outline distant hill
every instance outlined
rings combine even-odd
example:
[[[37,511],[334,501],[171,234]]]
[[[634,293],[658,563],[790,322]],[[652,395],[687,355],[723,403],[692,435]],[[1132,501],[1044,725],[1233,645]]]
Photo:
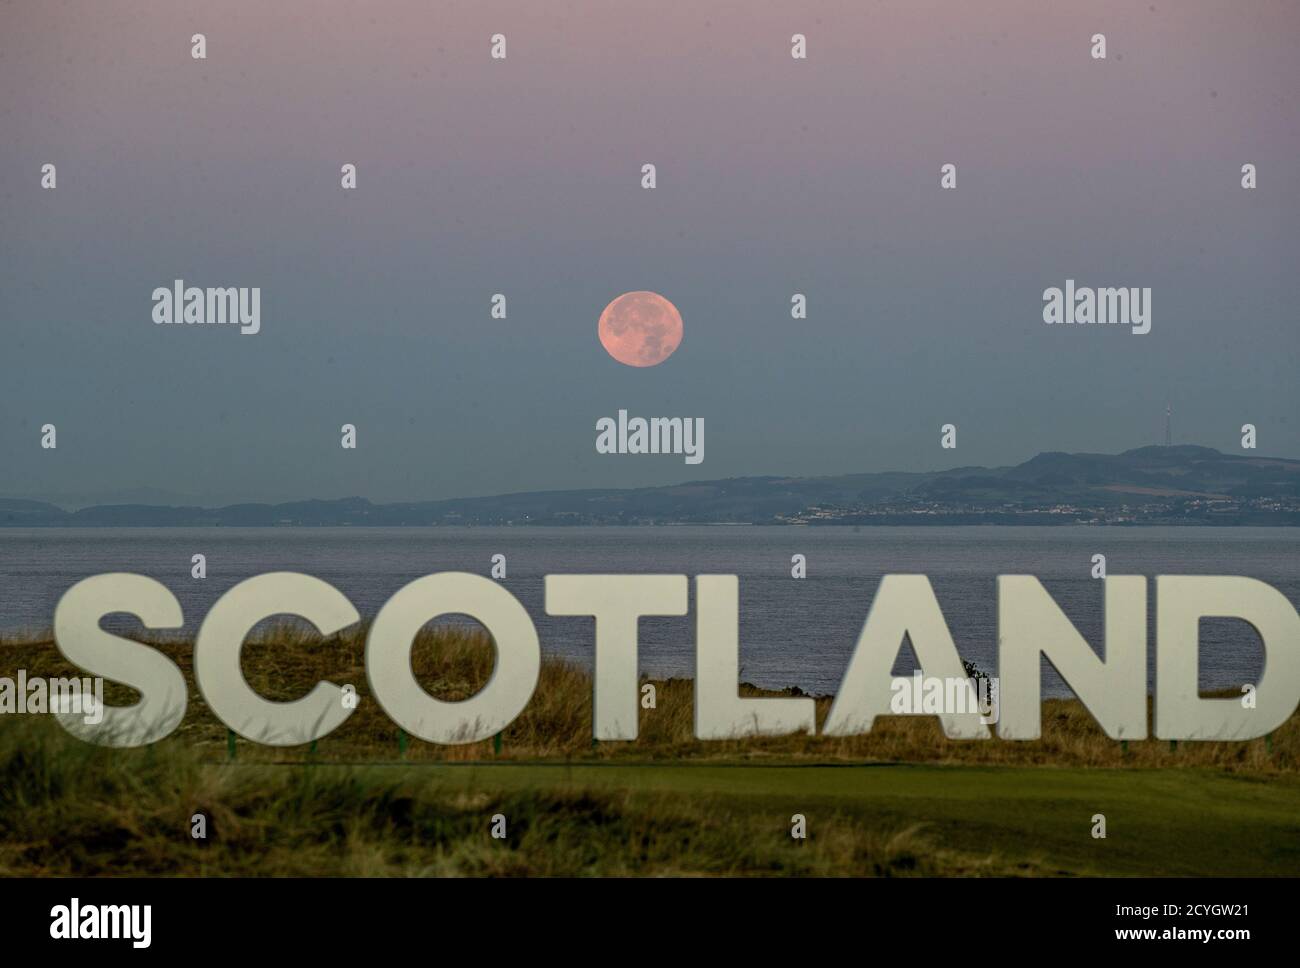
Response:
[[[67,512],[52,504],[29,500],[0,498],[0,525],[11,525],[24,526],[50,523],[67,516]]]
[[[1045,452],[1013,468],[943,472],[919,485],[918,492],[932,497],[988,493],[1012,499],[1036,499],[1055,500],[1066,497],[1105,500],[1113,494],[1112,502],[1131,501],[1134,496],[1187,496],[1244,498],[1269,497],[1300,497],[1300,461],[1273,458],[1226,455],[1211,448],[1189,445],[1168,447],[1148,446],[1115,455]]]
[[[1151,447],[1115,455],[1048,452],[1013,467],[967,467],[924,473],[889,472],[805,478],[766,476],[692,482],[662,487],[528,492],[496,496],[379,505],[359,497],[274,504],[240,504],[217,508],[128,504],[90,506],[73,511],[38,501],[0,499],[0,526],[223,526],[227,527],[717,523],[860,524],[937,523],[1183,523],[1300,525],[1300,460],[1225,454],[1202,446]]]

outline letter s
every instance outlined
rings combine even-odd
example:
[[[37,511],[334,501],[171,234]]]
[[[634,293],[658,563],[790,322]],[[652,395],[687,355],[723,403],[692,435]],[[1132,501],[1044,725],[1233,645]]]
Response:
[[[92,675],[124,684],[142,693],[140,701],[130,706],[105,708],[102,721],[91,725],[79,713],[56,713],[57,720],[72,735],[96,745],[119,748],[146,746],[169,735],[182,722],[187,706],[186,683],[177,665],[156,649],[101,629],[99,623],[105,615],[124,612],[138,617],[147,629],[178,628],[184,624],[180,602],[163,584],[147,576],[125,573],[109,573],[84,579],[71,587],[61,598],[54,613],[54,638],[62,656]]]

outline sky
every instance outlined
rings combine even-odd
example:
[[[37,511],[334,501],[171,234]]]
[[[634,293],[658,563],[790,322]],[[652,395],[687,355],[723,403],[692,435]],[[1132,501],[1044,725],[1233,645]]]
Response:
[[[1300,312],[1295,294],[1300,237],[1300,5],[1282,0],[1115,2],[844,0],[787,4],[580,2],[143,2],[10,0],[0,5],[0,495],[75,504],[142,500],[207,504],[360,496],[382,502],[559,488],[639,486],[755,474],[808,475],[1017,463],[1045,450],[1112,452],[1163,441],[1165,403],[1173,404],[1174,440],[1239,452],[1242,424],[1257,426],[1259,454],[1300,458]],[[597,318],[610,299],[633,289],[661,292],[684,318],[682,346],[660,366],[626,367],[597,341]],[[153,323],[151,293],[178,278],[193,286],[261,287],[261,332]],[[1152,332],[1044,324],[1043,289],[1081,285],[1151,287]],[[704,418],[706,459],[596,453],[596,421],[622,409],[633,415]],[[957,165],[957,189],[940,189],[940,166]],[[807,295],[807,319],[790,318],[793,293]],[[507,296],[507,319],[490,318],[492,294]],[[944,423],[957,425],[957,449],[939,447]],[[792,34],[807,35],[807,59],[791,58]],[[357,426],[356,450],[340,447],[342,424]],[[1091,58],[1092,34],[1106,34],[1107,59]],[[1257,165],[1258,188],[1240,187],[1244,163]],[[340,167],[357,165],[357,188],[342,189]],[[191,58],[191,36],[205,33],[207,59]],[[506,35],[506,59],[489,57],[494,33]],[[57,165],[57,188],[40,187],[45,163]],[[57,426],[57,448],[40,447],[44,424]],[[641,188],[645,163],[656,165],[657,187]]]

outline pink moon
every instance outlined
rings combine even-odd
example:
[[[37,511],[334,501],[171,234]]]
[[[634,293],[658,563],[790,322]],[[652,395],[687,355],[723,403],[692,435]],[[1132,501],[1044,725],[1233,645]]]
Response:
[[[671,302],[659,294],[648,291],[633,291],[619,296],[609,303],[601,313],[598,324],[598,336],[605,350],[616,360],[626,365],[638,367],[649,367],[663,362],[678,348],[683,337],[682,316]]]

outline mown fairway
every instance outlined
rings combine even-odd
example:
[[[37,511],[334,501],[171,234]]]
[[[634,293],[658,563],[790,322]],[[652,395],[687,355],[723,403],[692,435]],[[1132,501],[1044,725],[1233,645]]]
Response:
[[[333,641],[279,629],[246,648],[245,671],[268,698],[295,699],[323,679],[361,683],[359,712],[315,747],[274,748],[232,738],[194,689],[185,721],[172,737],[144,750],[107,750],[73,739],[46,716],[6,716],[0,726],[0,874],[177,875],[1135,875],[1300,874],[1300,717],[1294,716],[1267,739],[1230,743],[1117,742],[1105,736],[1078,701],[1050,700],[1043,705],[1043,738],[1028,742],[947,740],[932,717],[883,717],[868,734],[850,737],[796,736],[701,743],[693,737],[693,684],[686,680],[657,681],[658,705],[642,711],[638,741],[592,744],[590,675],[548,659],[534,700],[499,738],[456,747],[408,741],[364,689],[363,636],[355,630]],[[445,630],[421,633],[413,662],[426,690],[452,701],[474,694],[492,672],[492,647],[480,635]],[[0,673],[21,668],[43,675],[75,675],[47,638],[0,643]],[[191,643],[167,640],[158,646],[190,676]],[[791,816],[806,816],[808,840],[791,839]],[[122,687],[109,684],[109,703],[133,701]],[[492,817],[505,817],[506,838],[491,837]],[[1105,815],[1106,839],[1092,837],[1095,814]],[[192,817],[204,817],[207,837],[192,837]],[[830,700],[821,697],[817,715],[823,720]],[[744,695],[770,694],[742,685]]]
[[[1008,767],[949,764],[833,765],[805,763],[635,762],[630,761],[344,764],[214,762],[177,740],[142,750],[108,750],[78,742],[47,720],[13,726],[0,735],[0,874],[177,875],[973,875],[1300,874],[1300,776],[1197,768]],[[809,839],[799,842],[789,835],[793,814],[805,816]],[[1096,813],[1106,815],[1106,839],[1091,836]],[[505,818],[505,838],[491,836],[496,818]],[[194,817],[204,817],[204,837],[192,837]]]
[[[418,767],[413,769],[438,788],[485,793],[529,790],[627,792],[653,799],[666,795],[705,799],[751,828],[759,817],[769,817],[773,837],[789,838],[790,816],[800,812],[808,818],[810,839],[817,839],[819,822],[850,823],[872,829],[907,829],[919,824],[932,844],[975,859],[987,854],[997,869],[1072,874],[1300,874],[1300,784],[1294,776],[1260,779],[1205,770],[1121,770],[897,765],[893,766],[613,765],[488,764],[481,766]],[[1093,815],[1106,815],[1106,839],[1092,838]]]

